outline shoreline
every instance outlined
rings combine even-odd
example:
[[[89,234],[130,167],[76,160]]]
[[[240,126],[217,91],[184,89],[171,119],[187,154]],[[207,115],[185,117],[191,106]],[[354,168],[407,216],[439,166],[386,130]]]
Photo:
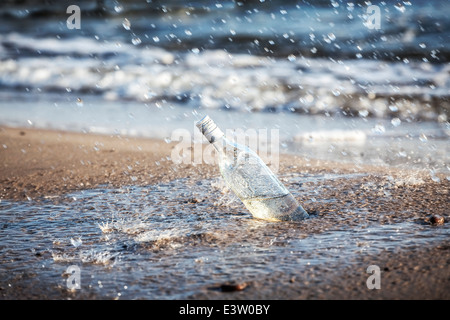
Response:
[[[0,127],[0,155],[2,162],[0,169],[0,199],[25,200],[48,196],[56,196],[66,193],[108,185],[112,187],[119,187],[125,185],[148,185],[183,178],[203,179],[220,176],[217,165],[174,164],[170,159],[170,154],[176,143],[172,142],[168,143],[160,139],[73,132],[56,130]],[[354,174],[362,173],[374,176],[385,175],[401,176],[405,170],[393,167],[384,167],[372,165],[355,165],[347,163],[322,160],[308,160],[299,155],[280,154],[278,174],[313,173],[331,173]],[[413,169],[414,176],[427,179],[428,174],[425,170]]]
[[[181,170],[157,170],[160,166],[168,169],[165,163],[161,163],[165,157],[170,155],[172,146],[160,140],[144,138],[135,138],[50,130],[9,128],[0,127],[0,138],[3,146],[1,150],[2,165],[0,170],[1,192],[0,197],[4,199],[19,200],[35,199],[40,197],[60,195],[65,193],[107,185],[115,187],[130,184],[143,185],[172,180],[184,176]],[[130,179],[130,171],[135,179]],[[196,173],[195,169],[190,171]]]
[[[184,178],[196,181],[216,177],[220,174],[214,165],[175,165],[167,158],[175,144],[155,139],[113,136],[34,129],[0,127],[0,157],[2,161],[0,172],[0,199],[11,201],[33,201],[48,197],[61,196],[70,192],[106,186],[113,187],[156,184]],[[204,288],[189,298],[194,299],[449,299],[450,269],[450,241],[444,240],[422,244],[414,244],[407,248],[393,252],[387,249],[378,254],[357,254],[351,266],[341,266],[334,260],[329,264],[309,267],[306,272],[299,274],[279,273],[249,280],[248,290],[226,293]],[[446,227],[449,220],[447,205],[449,189],[448,181],[443,177],[439,182],[433,181],[427,172],[417,171],[406,172],[401,169],[370,166],[354,166],[349,164],[305,159],[295,155],[280,155],[279,176],[310,174],[334,174],[349,175],[348,179],[329,180],[330,186],[323,196],[339,199],[344,203],[367,208],[365,224],[373,218],[378,223],[394,223],[412,220],[416,223],[427,224],[431,214],[438,214],[445,218],[444,226],[434,226],[430,224],[430,228]],[[361,222],[349,220],[345,215],[339,220],[329,217],[330,213],[341,210],[341,204],[331,204],[308,202],[305,209],[315,215],[311,230],[325,226],[324,230],[346,226],[351,228]],[[382,290],[368,290],[364,284],[367,278],[366,267],[371,264],[378,264],[382,272]],[[27,288],[20,288],[20,278],[14,291],[9,291],[0,280],[0,298],[5,299],[23,299],[36,298]],[[377,187],[397,178],[403,183],[393,184],[389,196],[380,197],[382,190]],[[61,292],[60,298],[76,299],[78,295],[68,292]],[[301,189],[294,189],[297,195],[301,195]]]

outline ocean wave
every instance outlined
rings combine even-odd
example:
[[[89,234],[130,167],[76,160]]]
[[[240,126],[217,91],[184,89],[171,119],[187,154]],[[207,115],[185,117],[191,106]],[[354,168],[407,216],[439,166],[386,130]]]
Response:
[[[340,114],[352,116],[397,117],[401,119],[422,119],[446,121],[450,107],[449,93],[450,89],[450,65],[413,61],[390,62],[361,59],[345,60],[323,59],[290,56],[283,58],[263,57],[243,53],[234,54],[221,50],[195,50],[185,53],[174,53],[161,48],[148,46],[144,48],[121,42],[98,41],[86,38],[62,39],[47,38],[37,39],[18,34],[0,35],[0,43],[22,50],[42,53],[39,57],[23,55],[20,59],[6,58],[0,60],[0,83],[4,89],[22,92],[55,92],[63,94],[97,94],[108,100],[131,100],[143,102],[168,101],[193,107],[214,108],[259,111],[272,111],[289,110],[295,112],[311,114]]]
[[[171,51],[182,52],[195,49],[206,50],[224,50],[234,53],[245,53],[262,56],[281,57],[292,55],[316,58],[352,59],[360,57],[371,60],[400,61],[405,59],[421,61],[426,60],[436,64],[450,61],[450,49],[448,45],[450,23],[447,17],[448,3],[444,1],[437,2],[421,1],[394,3],[379,1],[368,2],[358,1],[345,3],[325,0],[311,2],[307,1],[222,1],[218,2],[198,1],[192,2],[176,1],[130,1],[106,0],[98,1],[86,0],[77,2],[81,10],[82,26],[80,31],[69,30],[65,23],[68,16],[65,9],[74,3],[67,1],[58,1],[49,6],[45,1],[35,0],[15,1],[9,0],[6,5],[0,4],[0,17],[4,23],[0,27],[0,34],[6,34],[18,30],[25,35],[39,39],[51,36],[69,39],[80,36],[92,39],[96,37],[103,40],[136,43],[143,47],[151,45]],[[368,6],[373,4],[381,9],[381,26],[379,30],[372,30],[365,25]],[[124,21],[128,21],[126,29],[122,25]]]

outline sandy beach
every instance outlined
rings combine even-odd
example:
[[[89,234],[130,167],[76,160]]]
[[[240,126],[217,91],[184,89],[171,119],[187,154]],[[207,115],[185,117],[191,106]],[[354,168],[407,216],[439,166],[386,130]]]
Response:
[[[0,165],[1,200],[21,202],[52,198],[73,192],[106,186],[116,188],[133,185],[145,186],[187,178],[193,182],[218,177],[218,169],[211,165],[176,165],[167,158],[175,144],[157,140],[30,129],[15,129],[3,127],[0,131]],[[246,285],[245,289],[232,292],[224,292],[211,285],[200,286],[189,298],[196,299],[450,299],[450,243],[447,239],[440,241],[423,243],[410,238],[411,244],[403,250],[387,248],[375,254],[357,254],[351,264],[342,266],[338,261],[319,265],[306,266],[297,272],[280,270],[264,277],[248,276],[238,279]],[[433,181],[426,172],[407,172],[393,168],[353,166],[347,164],[308,160],[295,156],[281,155],[279,176],[283,177],[319,174],[339,174],[349,178],[329,180],[319,196],[323,199],[339,199],[333,202],[320,201],[312,202],[302,192],[302,184],[290,183],[289,188],[310,214],[312,218],[300,226],[304,234],[318,234],[340,228],[389,225],[408,221],[432,232],[447,228],[448,216],[449,182],[444,176],[438,181]],[[4,299],[87,298],[89,294],[60,290],[56,293],[39,281],[36,275],[31,289],[23,277],[16,277],[12,280],[0,280],[0,297]],[[365,283],[369,275],[366,270],[369,265],[379,265],[381,272],[381,290],[369,290]],[[355,206],[365,214],[352,215],[351,210],[346,209]],[[444,217],[445,223],[433,223],[433,216]],[[202,199],[205,210],[215,210]],[[191,206],[193,201],[184,201],[186,207]],[[36,259],[49,257],[43,252]],[[6,222],[2,231],[7,234]],[[275,226],[270,223],[266,232]],[[26,274],[28,270],[16,272]],[[130,171],[135,178],[130,179]],[[3,255],[2,260],[9,258]]]

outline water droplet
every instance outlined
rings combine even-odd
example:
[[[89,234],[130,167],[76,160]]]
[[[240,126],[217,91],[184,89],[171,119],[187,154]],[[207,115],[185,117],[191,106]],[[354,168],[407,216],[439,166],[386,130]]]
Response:
[[[401,120],[398,118],[394,118],[391,120],[391,124],[395,127],[397,127],[401,124]]]
[[[421,133],[419,137],[419,140],[422,142],[427,142],[428,140],[427,136],[423,133]]]
[[[195,54],[199,54],[200,50],[197,48],[193,48],[191,51]]]
[[[340,96],[341,92],[337,89],[333,89],[335,90],[332,90],[332,94],[335,96]]]
[[[31,125],[33,124],[31,120],[27,120],[28,124]]]
[[[367,117],[369,115],[369,111],[367,110],[361,110],[358,112],[359,116],[366,118],[364,117]]]
[[[81,98],[77,98],[77,99],[76,103],[78,107],[82,107],[84,103],[82,99]]]
[[[191,31],[186,29],[185,31],[184,31],[186,35],[191,36],[192,36],[192,32]]]
[[[438,177],[433,173],[431,177],[431,178],[434,182],[438,182],[439,183],[441,181],[439,177]]]
[[[332,33],[330,33],[326,36],[332,41],[334,41],[336,38],[336,36]]]
[[[403,4],[397,3],[395,6],[396,9],[402,13],[404,13],[406,9],[405,6],[401,5]]]
[[[315,99],[313,95],[309,94],[308,94],[304,96],[303,101],[308,103],[312,103],[314,100]]]
[[[158,36],[155,36],[152,38],[155,43],[158,43],[160,40]]]
[[[394,105],[389,105],[389,107],[388,107],[390,111],[395,112],[399,111],[398,110],[398,107]]]
[[[152,91],[148,91],[148,92],[144,94],[144,98],[147,99],[151,99],[156,96],[158,95],[156,93]]]
[[[437,119],[439,121],[437,122],[443,123],[447,121],[447,115],[443,113],[439,115]]]
[[[82,242],[81,238],[79,237],[80,238],[76,239],[71,238],[70,240],[71,244],[75,247],[77,247],[81,246]]]
[[[385,127],[381,124],[377,124],[372,130],[373,133],[379,134],[383,134],[385,131]]]
[[[296,60],[296,59],[295,55],[291,54],[288,56],[288,60],[292,62]]]
[[[317,54],[317,48],[315,47],[314,46],[311,50],[311,52],[315,54],[316,52]]]
[[[167,143],[171,143],[171,139],[167,137],[163,139],[165,140],[164,141]]]
[[[420,48],[426,48],[426,44],[425,43],[421,43],[419,44]]]
[[[118,13],[122,12],[123,10],[123,6],[119,4],[115,6],[114,5],[114,10]]]
[[[356,58],[361,59],[362,58],[362,54],[360,53],[356,53]]]
[[[131,25],[130,21],[126,18],[125,17],[122,23],[123,26],[125,30],[130,30],[131,26]]]
[[[131,40],[131,41],[133,45],[138,45],[142,42],[140,38],[138,37],[136,37]]]

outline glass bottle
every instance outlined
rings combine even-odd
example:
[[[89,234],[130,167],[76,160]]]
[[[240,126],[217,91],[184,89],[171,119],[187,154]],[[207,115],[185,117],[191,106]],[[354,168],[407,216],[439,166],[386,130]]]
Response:
[[[224,134],[209,116],[204,116],[196,125],[209,142],[213,145],[217,152],[218,156],[218,162],[220,171],[227,185],[241,200],[252,215],[256,218],[274,221],[297,221],[309,217],[306,211],[297,202],[292,195],[256,153],[246,146],[238,144],[226,138]]]

